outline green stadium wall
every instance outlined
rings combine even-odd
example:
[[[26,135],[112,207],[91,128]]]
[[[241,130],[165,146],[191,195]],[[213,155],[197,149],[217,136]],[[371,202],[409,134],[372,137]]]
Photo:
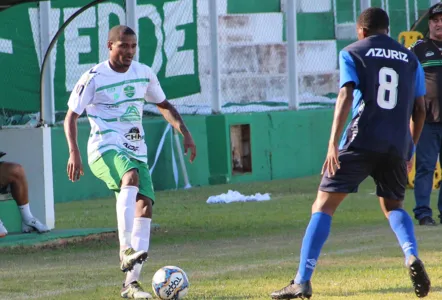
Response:
[[[325,154],[333,114],[331,109],[325,110],[313,110],[270,112],[230,115],[186,116],[185,121],[191,131],[198,149],[198,156],[194,163],[190,164],[186,159],[186,165],[190,182],[193,187],[217,184],[291,178],[313,175],[319,173]],[[68,158],[68,148],[62,127],[54,127],[52,131],[52,140],[54,191],[55,203],[112,196],[104,184],[93,176],[87,163],[86,151],[88,135],[90,129],[88,123],[80,123],[78,133],[78,140],[84,166],[84,176],[77,182],[73,183],[68,180],[66,173],[66,166]],[[249,124],[251,131],[252,172],[238,175],[232,175],[230,143],[230,125]],[[166,190],[175,188],[172,169],[171,140],[169,134],[152,175],[154,184],[156,190]],[[146,118],[143,124],[145,128],[149,154],[149,166],[153,164],[158,145],[167,124],[162,118],[157,117]],[[183,187],[182,175],[180,170],[179,188]]]

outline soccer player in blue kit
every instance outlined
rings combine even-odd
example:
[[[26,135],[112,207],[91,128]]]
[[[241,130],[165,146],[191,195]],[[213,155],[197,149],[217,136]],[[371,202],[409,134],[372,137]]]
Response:
[[[272,299],[310,298],[312,294],[311,278],[317,263],[321,250],[329,235],[333,215],[339,205],[349,193],[356,193],[361,182],[370,175],[374,180],[381,207],[405,255],[405,262],[417,297],[425,297],[430,289],[430,280],[419,257],[412,219],[403,208],[403,203],[407,181],[407,164],[412,155],[422,130],[425,118],[424,96],[426,92],[423,69],[418,60],[413,53],[388,36],[389,18],[386,12],[379,8],[371,7],[362,12],[357,23],[358,41],[348,46],[340,52],[339,58],[340,68],[340,91],[337,99],[327,156],[322,171],[323,176],[318,191],[317,197],[312,207],[312,215],[303,239],[298,272],[289,285],[271,294]],[[351,109],[352,119],[343,135],[338,148],[338,142]]]

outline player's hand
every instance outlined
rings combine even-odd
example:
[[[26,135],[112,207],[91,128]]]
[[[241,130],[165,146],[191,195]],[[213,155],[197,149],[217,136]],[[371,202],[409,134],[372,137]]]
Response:
[[[408,175],[411,171],[413,166],[413,159],[412,159],[408,161],[407,162],[407,173]]]
[[[67,166],[67,172],[69,179],[73,182],[80,180],[80,176],[84,175],[82,162],[81,159],[79,151],[71,151]]]
[[[321,175],[326,174],[324,173],[328,171],[329,177],[334,176],[336,172],[336,170],[340,168],[340,164],[338,158],[338,147],[333,145],[329,145],[327,156],[322,168]]]
[[[192,137],[190,133],[189,132],[185,132],[187,133],[183,134],[184,137],[183,142],[184,150],[184,154],[187,155],[189,148],[191,152],[191,154],[189,160],[192,163],[194,160],[196,156],[196,146]]]

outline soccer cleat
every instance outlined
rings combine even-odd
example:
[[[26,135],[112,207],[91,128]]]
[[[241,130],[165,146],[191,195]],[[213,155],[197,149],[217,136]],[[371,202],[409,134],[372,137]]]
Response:
[[[431,283],[428,275],[425,270],[423,262],[419,259],[414,256],[411,256],[407,264],[409,269],[409,273],[415,292],[416,296],[420,298],[427,296],[431,287]]]
[[[33,218],[28,221],[22,221],[22,232],[25,233],[31,233],[32,231],[36,231],[39,233],[45,233],[50,231],[48,228],[37,219],[35,218]]]
[[[5,237],[8,233],[7,229],[6,229],[1,220],[0,221],[0,238],[1,238]]]
[[[298,284],[293,281],[295,280],[292,280],[289,285],[285,287],[280,290],[276,291],[271,294],[271,298],[274,299],[294,299],[298,298],[303,299],[309,299],[312,295],[312,289],[310,281],[308,281],[304,283]]]
[[[126,286],[125,287],[123,283],[123,287],[121,290],[121,296],[122,298],[133,299],[153,299],[152,295],[147,292],[145,292],[138,281],[133,282]]]
[[[140,251],[136,251],[132,248],[129,248],[121,252],[121,257],[122,255],[120,269],[124,272],[126,272],[132,270],[135,264],[139,263],[140,264],[144,262],[148,257],[148,253],[147,252],[142,250]]]
[[[419,220],[419,225],[430,226],[435,226],[437,225],[434,219],[430,216],[426,216]]]

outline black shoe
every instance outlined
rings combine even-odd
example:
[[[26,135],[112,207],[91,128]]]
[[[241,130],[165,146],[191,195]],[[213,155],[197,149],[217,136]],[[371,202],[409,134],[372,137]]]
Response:
[[[413,256],[411,256],[407,264],[409,269],[409,273],[414,289],[416,296],[420,298],[427,296],[431,287],[431,283],[428,275],[425,270],[423,262],[419,259]]]
[[[312,295],[312,289],[310,281],[300,284],[295,283],[293,279],[289,285],[280,290],[276,291],[271,294],[271,298],[274,299],[296,299],[294,298],[309,299]]]
[[[435,220],[431,217],[430,216],[426,216],[419,220],[419,225],[433,226],[437,225],[436,224]]]

